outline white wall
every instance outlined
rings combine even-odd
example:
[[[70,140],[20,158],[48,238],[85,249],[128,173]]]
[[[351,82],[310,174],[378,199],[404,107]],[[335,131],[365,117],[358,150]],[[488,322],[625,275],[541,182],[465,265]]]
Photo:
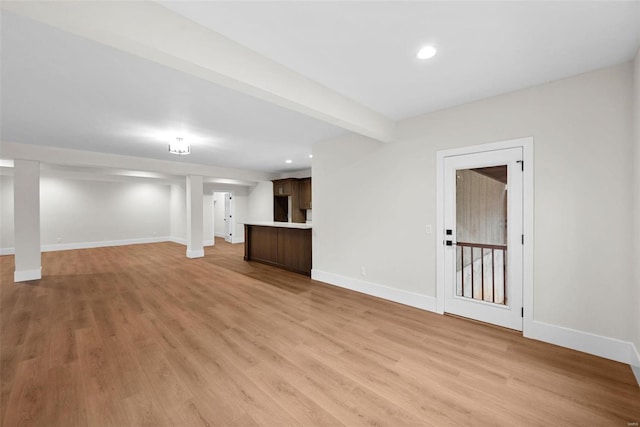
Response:
[[[13,176],[0,176],[0,254],[8,248],[14,248],[14,226],[13,203]]]
[[[446,149],[531,136],[535,138],[535,225],[534,318],[539,321],[627,341],[632,339],[633,327],[626,314],[638,309],[631,302],[632,288],[631,223],[632,142],[631,109],[632,65],[620,65],[403,121],[398,126],[397,143],[383,144],[354,135],[314,145],[313,174],[314,220],[313,271],[326,272],[348,279],[362,279],[375,284],[431,297],[435,296],[435,234],[426,235],[425,224],[435,225],[436,211],[436,151]],[[366,266],[366,277],[360,275],[360,266]]]
[[[185,244],[186,244],[186,190],[184,185],[174,184],[170,186],[170,236],[174,239]]]
[[[203,246],[214,246],[214,234],[213,211],[213,194],[204,192],[203,197]]]
[[[635,273],[634,277],[635,281],[635,289],[633,313],[635,313],[635,331],[634,342],[636,347],[636,351],[640,353],[640,261],[640,227],[640,47],[635,55],[634,72],[634,111],[633,115],[634,125],[634,200],[634,228],[633,239],[635,244],[633,260],[634,258]],[[640,375],[638,375],[638,380],[640,383]],[[637,373],[640,374],[640,368]]]
[[[166,185],[158,183],[118,182],[52,177],[41,177],[41,242],[45,249],[64,249],[66,245],[82,243],[95,243],[147,239],[163,240],[168,238],[186,245],[186,197],[185,186],[181,184]],[[13,176],[0,176],[0,253],[12,253],[14,245],[13,218]],[[205,193],[203,197],[203,239],[205,246],[213,244],[213,195]]]
[[[40,182],[40,201],[41,243],[45,249],[55,249],[82,243],[122,241],[168,237],[170,232],[169,211],[169,189],[167,185],[150,183],[94,181],[80,180],[42,176]],[[1,243],[3,252],[10,251],[14,244],[13,204],[11,200],[13,192],[13,179],[10,175],[1,177],[2,195]]]
[[[308,178],[312,176],[312,170],[313,169],[310,168],[306,169],[294,171],[280,173],[278,179],[295,178]]]
[[[248,214],[248,194],[245,192],[233,192],[233,213],[235,217],[234,228],[232,234],[232,243],[244,243],[244,222]]]
[[[247,214],[245,219],[249,221],[273,221],[273,183],[270,181],[260,181],[255,186],[248,188]]]

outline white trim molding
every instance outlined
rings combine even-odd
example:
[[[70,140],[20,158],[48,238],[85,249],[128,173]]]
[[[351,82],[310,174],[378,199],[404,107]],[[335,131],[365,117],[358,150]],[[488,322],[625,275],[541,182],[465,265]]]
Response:
[[[424,295],[389,287],[387,286],[344,276],[314,269],[312,269],[311,278],[318,281],[344,288],[368,295],[373,296],[398,303],[432,312],[436,312],[436,301],[434,297]]]
[[[640,353],[635,345],[631,344],[632,348],[630,358],[630,365],[633,373],[639,386],[640,386]]]
[[[204,257],[204,249],[195,250],[191,250],[187,249],[186,254],[187,258],[192,258],[190,259],[196,258],[200,258]]]
[[[639,386],[640,386],[640,366],[638,366],[630,365],[633,373]]]
[[[523,151],[524,170],[523,179],[523,226],[524,242],[523,265],[523,297],[522,305],[524,309],[523,324],[523,332],[528,329],[533,321],[533,297],[534,243],[534,141],[533,136],[515,139],[447,150],[441,150],[436,153],[436,295],[436,312],[441,314],[445,313],[444,291],[444,264],[445,260],[443,247],[444,235],[444,159],[447,157],[521,147]]]
[[[167,237],[149,237],[147,238],[140,238],[90,242],[70,243],[58,244],[42,245],[42,252],[58,251],[80,249],[87,249],[103,247],[120,246],[138,244],[155,243],[164,242],[170,239]]]
[[[633,343],[613,338],[603,336],[537,321],[532,321],[524,335],[527,338],[533,339],[557,345],[630,365],[640,372],[640,357]]]
[[[42,278],[42,267],[38,268],[29,270],[15,271],[14,274],[14,282],[22,282],[34,280],[38,280]]]
[[[131,245],[136,244],[157,243],[176,240],[173,238],[164,236],[162,237],[155,237],[139,238],[115,240],[86,242],[68,243],[41,245],[41,252],[59,251],[82,249],[87,249],[103,247],[120,246]],[[15,249],[13,246],[8,248],[0,248],[0,255],[11,255],[15,254]]]

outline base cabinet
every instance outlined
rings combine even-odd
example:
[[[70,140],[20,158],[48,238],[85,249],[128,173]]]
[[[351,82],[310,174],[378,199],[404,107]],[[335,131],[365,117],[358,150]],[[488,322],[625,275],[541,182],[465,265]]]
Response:
[[[248,261],[256,261],[310,276],[311,275],[312,261],[311,229],[301,229],[269,226],[245,225],[245,254],[244,259]]]

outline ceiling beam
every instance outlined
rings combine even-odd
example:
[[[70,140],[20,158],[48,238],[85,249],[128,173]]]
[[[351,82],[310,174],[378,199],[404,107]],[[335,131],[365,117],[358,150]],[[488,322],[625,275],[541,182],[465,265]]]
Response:
[[[33,19],[74,34],[115,48],[210,81],[214,83],[306,115],[353,132],[384,142],[391,142],[394,138],[395,123],[390,119],[318,83],[154,2],[148,1],[77,1],[58,2],[21,0],[2,2],[2,9]]]
[[[14,159],[33,160],[48,164],[67,166],[80,166],[86,169],[97,168],[96,173],[100,174],[103,168],[109,168],[118,170],[139,171],[178,176],[196,175],[205,177],[205,182],[233,185],[253,185],[260,181],[269,181],[278,178],[279,174],[219,167],[190,163],[137,157],[45,146],[8,142],[1,142],[3,160]]]

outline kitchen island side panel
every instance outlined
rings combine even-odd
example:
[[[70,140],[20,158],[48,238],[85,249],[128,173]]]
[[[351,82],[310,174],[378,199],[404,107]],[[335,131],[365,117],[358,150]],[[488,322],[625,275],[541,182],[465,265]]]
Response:
[[[273,226],[266,226],[245,224],[245,261],[256,261],[310,276],[312,264],[311,228],[304,229]]]

